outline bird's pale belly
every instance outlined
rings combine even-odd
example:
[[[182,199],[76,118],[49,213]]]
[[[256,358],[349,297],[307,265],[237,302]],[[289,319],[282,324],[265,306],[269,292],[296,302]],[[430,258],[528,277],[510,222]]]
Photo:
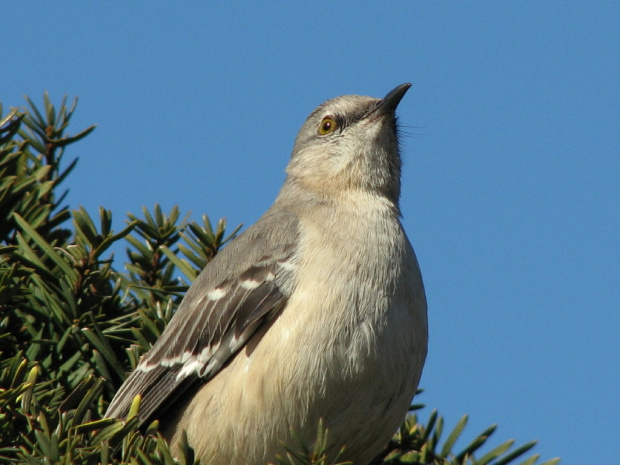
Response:
[[[330,455],[335,456],[342,446],[347,446],[341,459],[354,460],[356,464],[364,464],[371,460],[387,442],[402,420],[416,389],[424,351],[419,349],[421,357],[410,357],[423,341],[412,334],[411,338],[395,337],[388,325],[380,335],[371,331],[362,324],[350,334],[343,337],[333,334],[318,333],[307,323],[300,322],[292,305],[268,328],[263,329],[254,339],[258,344],[250,343],[184,407],[178,431],[186,428],[190,444],[203,444],[195,452],[204,464],[264,464],[275,459],[276,454],[284,454],[283,442],[294,448],[298,445],[291,435],[291,430],[309,446],[314,443],[320,418],[329,432]],[[394,330],[401,335],[404,327],[414,328],[413,315],[406,311],[401,317],[387,319],[401,323]],[[172,440],[173,446],[181,437],[177,434]],[[210,440],[191,440],[206,435]]]

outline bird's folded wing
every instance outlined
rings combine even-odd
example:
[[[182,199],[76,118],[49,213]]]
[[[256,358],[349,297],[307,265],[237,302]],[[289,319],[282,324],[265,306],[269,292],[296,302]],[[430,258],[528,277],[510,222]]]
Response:
[[[247,342],[261,324],[276,317],[286,302],[286,294],[279,285],[282,281],[282,275],[291,270],[292,246],[282,246],[245,267],[235,275],[203,290],[198,287],[189,291],[174,317],[160,338],[121,387],[106,412],[106,417],[124,418],[135,396],[141,395],[139,415],[144,422],[166,408],[188,389],[213,377]]]

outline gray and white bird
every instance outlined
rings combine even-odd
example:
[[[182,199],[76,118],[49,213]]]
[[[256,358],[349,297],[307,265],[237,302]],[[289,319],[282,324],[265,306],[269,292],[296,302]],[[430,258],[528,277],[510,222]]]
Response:
[[[380,99],[353,95],[343,96],[324,102],[308,116],[296,139],[284,184],[272,207],[254,224],[218,253],[195,280],[163,334],[126,380],[111,403],[105,416],[124,419],[135,395],[142,395],[139,414],[144,422],[159,419],[163,433],[175,451],[184,430],[202,465],[262,465],[285,452],[283,442],[295,447],[295,436],[312,446],[320,419],[329,431],[329,453],[333,458],[344,445],[346,449],[339,459],[352,461],[357,465],[367,464],[379,453],[402,422],[418,386],[427,351],[428,334],[425,293],[417,259],[402,226],[399,205],[401,166],[395,110],[411,84],[402,84]]]

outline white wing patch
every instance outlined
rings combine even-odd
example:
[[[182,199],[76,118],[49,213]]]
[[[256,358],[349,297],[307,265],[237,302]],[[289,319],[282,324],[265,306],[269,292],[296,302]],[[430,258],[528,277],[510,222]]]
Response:
[[[228,333],[217,346],[211,346],[205,349],[197,356],[190,356],[184,364],[183,362],[183,367],[177,375],[175,380],[179,381],[191,375],[196,375],[202,378],[209,378],[211,374],[216,373],[230,357],[231,355],[235,353],[244,345],[254,332],[255,328],[259,322],[248,327],[239,337],[235,337],[234,332]]]
[[[210,300],[215,301],[219,300],[225,296],[226,296],[227,292],[227,290],[223,288],[219,287],[217,287],[207,292],[206,297]]]
[[[253,290],[259,287],[262,283],[262,282],[254,280],[245,280],[240,282],[240,287],[246,290]]]

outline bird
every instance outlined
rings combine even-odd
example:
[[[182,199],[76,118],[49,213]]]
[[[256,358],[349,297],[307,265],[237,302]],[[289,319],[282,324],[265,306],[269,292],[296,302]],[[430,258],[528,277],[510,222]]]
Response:
[[[326,452],[328,459],[349,460],[358,465],[367,465],[381,452],[404,419],[418,387],[428,348],[427,302],[418,260],[400,221],[401,162],[396,107],[411,86],[409,82],[396,87],[382,99],[349,94],[325,101],[308,116],[296,137],[282,188],[267,212],[214,256],[193,282],[165,330],[121,386],[108,407],[104,417],[125,419],[135,397],[140,396],[138,415],[143,424],[159,419],[160,430],[176,454],[184,436],[203,465],[257,465],[276,460],[298,441],[311,447],[316,441],[319,422],[327,432]]]

